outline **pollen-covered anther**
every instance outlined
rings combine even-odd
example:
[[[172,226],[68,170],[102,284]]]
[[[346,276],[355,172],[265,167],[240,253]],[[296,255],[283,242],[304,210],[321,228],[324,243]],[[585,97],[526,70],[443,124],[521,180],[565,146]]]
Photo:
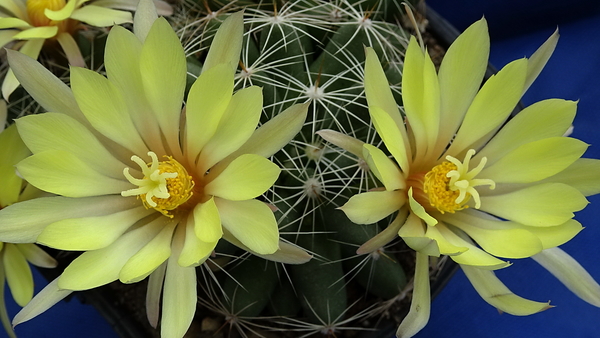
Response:
[[[57,11],[63,8],[66,4],[66,0],[27,0],[26,5],[27,11],[31,24],[36,27],[47,26],[52,26],[59,25],[59,22],[55,22],[48,18],[45,14],[45,10],[48,9],[53,11]]]
[[[453,213],[457,210],[461,210],[469,207],[465,204],[473,197],[477,209],[481,208],[481,200],[478,192],[475,187],[483,185],[489,185],[491,190],[495,188],[495,182],[490,179],[478,179],[474,178],[483,170],[488,158],[483,157],[478,166],[469,171],[469,165],[470,161],[476,150],[470,149],[467,153],[463,162],[451,156],[446,156],[446,161],[434,167],[425,175],[423,185],[423,190],[427,195],[431,206],[436,207],[441,213],[448,212]]]
[[[174,216],[168,213],[175,209],[189,200],[193,193],[194,182],[192,178],[181,164],[169,156],[165,156],[167,160],[159,162],[157,155],[153,152],[148,152],[148,155],[152,158],[152,162],[147,164],[139,156],[132,156],[130,159],[139,165],[144,176],[142,179],[135,179],[129,172],[129,168],[124,168],[123,173],[128,181],[139,187],[121,192],[121,196],[138,196],[142,201],[146,208],[153,208],[165,215],[172,218]]]

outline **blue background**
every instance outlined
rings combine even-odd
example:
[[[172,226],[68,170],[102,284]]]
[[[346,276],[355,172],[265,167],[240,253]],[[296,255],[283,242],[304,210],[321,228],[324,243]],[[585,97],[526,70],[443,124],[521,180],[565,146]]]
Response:
[[[592,0],[557,1],[553,0],[483,0],[428,0],[428,4],[446,18],[461,31],[484,15],[488,21],[492,40],[490,62],[499,68],[515,59],[531,55],[552,33],[559,26],[561,36],[556,50],[545,69],[523,98],[525,106],[548,97],[580,100],[573,136],[592,145],[584,157],[600,158],[599,108],[600,96],[600,1]],[[415,338],[476,337],[569,337],[580,338],[600,336],[600,309],[586,303],[575,296],[533,260],[515,260],[510,268],[498,271],[498,275],[512,291],[524,297],[539,301],[551,300],[555,308],[527,317],[517,317],[500,313],[481,299],[460,270],[442,292],[433,302],[430,323]],[[68,337],[107,338],[118,337],[92,306],[82,304],[75,298],[67,303],[61,302],[33,320],[18,326],[16,331],[20,338]],[[580,262],[596,279],[600,281],[600,265],[598,261],[600,233],[600,197],[589,197],[590,205],[575,217],[587,228],[562,248]],[[18,309],[7,292],[6,296],[11,317]],[[46,281],[35,271],[37,294]],[[0,328],[0,337],[5,335]]]

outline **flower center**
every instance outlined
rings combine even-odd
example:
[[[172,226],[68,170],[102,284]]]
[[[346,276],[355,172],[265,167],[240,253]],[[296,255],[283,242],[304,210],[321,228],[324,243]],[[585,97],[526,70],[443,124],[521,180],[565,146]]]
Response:
[[[129,182],[139,187],[121,192],[121,196],[138,196],[142,201],[146,208],[153,208],[160,212],[164,215],[172,218],[173,216],[168,212],[175,209],[189,200],[193,193],[192,190],[195,184],[192,178],[181,164],[169,156],[165,156],[168,160],[159,162],[157,156],[154,152],[148,152],[148,155],[152,158],[152,162],[147,164],[138,156],[132,156],[130,159],[139,165],[144,175],[143,179],[135,179],[129,172],[129,168],[124,168],[123,173]]]
[[[53,21],[46,17],[45,12],[46,8],[50,10],[55,11],[62,9],[66,4],[66,0],[27,0],[26,2],[27,12],[30,20],[30,24],[36,27],[45,26],[51,26],[58,25],[60,22]]]
[[[430,204],[441,212],[448,212],[453,213],[457,210],[461,210],[469,207],[465,204],[473,197],[475,204],[475,208],[479,209],[481,205],[479,194],[475,188],[476,186],[489,185],[491,190],[495,188],[495,182],[490,179],[477,179],[475,178],[483,169],[487,161],[486,157],[482,158],[478,166],[469,171],[469,164],[470,160],[476,151],[471,148],[467,153],[463,162],[451,156],[446,156],[447,161],[436,166],[424,175],[423,190],[427,195]]]

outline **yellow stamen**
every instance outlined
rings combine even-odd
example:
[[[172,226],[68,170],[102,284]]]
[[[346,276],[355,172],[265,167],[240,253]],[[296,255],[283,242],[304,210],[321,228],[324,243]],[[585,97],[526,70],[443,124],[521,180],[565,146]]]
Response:
[[[143,204],[147,208],[153,208],[165,215],[172,218],[174,216],[168,213],[186,202],[193,195],[192,190],[195,184],[192,178],[181,164],[168,155],[166,161],[159,162],[157,156],[154,152],[148,152],[148,155],[152,158],[152,162],[147,164],[138,156],[132,156],[130,159],[139,165],[144,176],[142,179],[135,179],[129,172],[129,168],[124,168],[123,173],[129,182],[139,187],[120,192],[122,196],[137,196],[142,199]]]
[[[476,150],[470,149],[467,153],[463,162],[451,156],[446,156],[447,161],[436,166],[424,176],[423,191],[427,194],[430,204],[441,212],[448,212],[453,213],[457,210],[461,210],[469,207],[465,204],[473,197],[475,204],[475,208],[479,209],[481,205],[479,194],[474,187],[482,185],[489,185],[491,190],[495,188],[495,182],[490,179],[474,179],[483,169],[488,159],[483,157],[478,166],[469,172],[469,165],[470,161]]]
[[[36,27],[47,26],[56,26],[62,23],[53,21],[46,17],[45,12],[46,8],[50,10],[55,11],[62,9],[66,4],[66,0],[27,0],[26,2],[27,12],[30,20],[30,24]]]

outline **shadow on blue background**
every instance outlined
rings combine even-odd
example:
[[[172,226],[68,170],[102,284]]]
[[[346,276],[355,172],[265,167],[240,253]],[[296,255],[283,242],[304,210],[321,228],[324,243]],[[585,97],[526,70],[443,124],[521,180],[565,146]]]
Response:
[[[591,144],[585,157],[600,158],[600,106],[600,23],[600,1],[592,0],[551,1],[545,0],[520,1],[494,0],[482,1],[428,0],[428,4],[451,22],[461,31],[484,14],[488,21],[492,38],[491,61],[498,68],[515,59],[531,55],[559,25],[561,37],[556,50],[545,69],[523,98],[525,105],[547,98],[559,98],[580,100],[573,136]],[[532,316],[518,317],[500,313],[480,298],[460,270],[433,302],[429,325],[415,337],[453,338],[551,337],[571,337],[575,338],[600,337],[600,309],[586,303],[575,296],[533,260],[513,260],[513,266],[496,272],[509,288],[518,295],[538,301],[550,301],[557,307]],[[15,329],[20,338],[45,338],[68,337],[105,338],[118,337],[91,306],[82,304],[75,298],[66,303],[61,302],[32,321],[20,325]],[[600,198],[591,196],[589,206],[575,217],[587,228],[562,248],[580,262],[596,279],[600,281],[600,264],[596,255],[600,253],[598,242],[600,238]],[[6,296],[11,316],[19,310],[8,293]],[[46,282],[36,271],[36,294]],[[6,335],[0,329],[0,337]]]

